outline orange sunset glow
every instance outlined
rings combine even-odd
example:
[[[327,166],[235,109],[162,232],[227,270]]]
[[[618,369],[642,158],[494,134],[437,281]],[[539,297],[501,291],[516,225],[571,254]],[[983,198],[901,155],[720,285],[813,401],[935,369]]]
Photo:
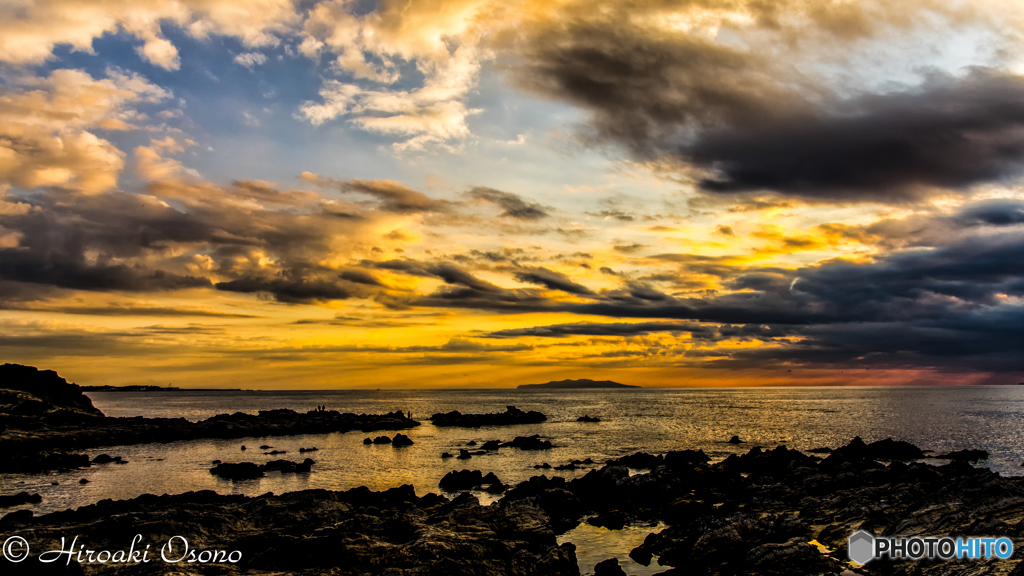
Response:
[[[578,2],[193,0],[144,2],[49,0],[0,7],[0,343],[5,361],[50,368],[78,384],[140,384],[257,389],[499,387],[567,378],[598,378],[645,386],[1013,384],[1024,380],[1024,187],[1024,7],[1017,1],[737,0]]]

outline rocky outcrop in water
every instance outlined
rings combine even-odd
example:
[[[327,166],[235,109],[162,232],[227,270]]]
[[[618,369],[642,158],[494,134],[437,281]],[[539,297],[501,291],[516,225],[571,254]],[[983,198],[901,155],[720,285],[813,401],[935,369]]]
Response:
[[[225,479],[234,481],[260,478],[265,476],[265,472],[276,471],[283,473],[309,473],[315,461],[308,458],[301,463],[284,460],[272,460],[261,466],[252,462],[230,463],[218,463],[210,469],[210,473]]]
[[[479,470],[465,470],[457,471],[453,470],[445,475],[439,483],[439,487],[446,492],[455,492],[469,490],[486,490],[487,492],[497,494],[505,491],[507,488],[496,475],[492,472],[485,475]]]
[[[513,406],[507,406],[505,412],[501,413],[475,414],[463,414],[457,410],[446,413],[437,413],[428,418],[435,426],[444,427],[469,427],[498,426],[544,422],[548,418],[543,414],[536,411],[525,412]]]
[[[142,546],[151,545],[156,562],[135,565],[91,564],[86,567],[90,574],[129,574],[146,576],[167,573],[268,575],[273,574],[360,576],[368,574],[422,576],[579,576],[573,544],[558,545],[547,514],[529,501],[512,502],[505,506],[481,506],[476,498],[466,493],[454,500],[433,494],[417,497],[410,485],[382,492],[359,488],[343,492],[314,490],[251,498],[200,491],[172,496],[145,495],[128,501],[105,501],[73,511],[60,512],[34,518],[29,514],[9,515],[0,520],[0,533],[17,533],[32,544],[32,556],[18,565],[0,559],[0,574],[41,574],[37,551],[61,549],[60,537],[81,534],[79,543],[95,550],[125,550],[136,534],[143,534]],[[185,535],[192,549],[239,551],[241,558],[236,564],[167,564],[159,560],[158,550],[175,535]]]
[[[0,462],[0,472],[28,472],[89,466],[88,457],[77,452],[94,447],[217,438],[221,439],[332,433],[359,430],[364,432],[407,429],[420,425],[400,411],[381,415],[343,413],[318,409],[303,413],[287,409],[264,410],[255,415],[243,413],[222,414],[194,423],[182,418],[106,418],[74,384],[69,384],[52,371],[40,371],[31,367],[7,364],[0,367],[0,448],[5,456]]]
[[[34,494],[30,494],[27,492],[23,491],[17,494],[5,496],[0,496],[0,508],[17,506],[25,504],[33,504],[42,502],[42,498],[38,493]]]

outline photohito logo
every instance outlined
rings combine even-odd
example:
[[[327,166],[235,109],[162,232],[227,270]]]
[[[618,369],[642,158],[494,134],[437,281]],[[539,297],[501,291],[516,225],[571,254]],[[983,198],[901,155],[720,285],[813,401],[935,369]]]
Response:
[[[959,538],[947,537],[877,537],[864,530],[858,530],[848,538],[849,559],[859,564],[865,564],[871,560],[886,557],[897,559],[968,559],[996,558],[1005,560],[1013,555],[1013,542],[1007,537],[994,538],[988,537]]]

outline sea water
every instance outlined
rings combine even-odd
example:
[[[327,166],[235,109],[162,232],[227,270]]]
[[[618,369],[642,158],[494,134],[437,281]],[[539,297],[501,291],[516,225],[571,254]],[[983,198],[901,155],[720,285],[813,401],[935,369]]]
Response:
[[[42,494],[43,503],[27,507],[39,514],[83,506],[104,499],[128,499],[144,494],[172,494],[196,490],[252,495],[317,488],[344,490],[365,485],[376,491],[411,483],[419,495],[439,491],[438,482],[450,470],[470,469],[491,472],[510,485],[542,473],[570,479],[584,475],[592,466],[573,471],[536,470],[544,462],[554,466],[591,457],[596,463],[639,451],[654,453],[683,449],[703,449],[714,461],[759,446],[768,449],[782,444],[797,449],[841,446],[858,435],[868,442],[889,437],[906,440],[934,453],[963,448],[987,449],[992,456],[979,464],[1006,475],[1021,475],[1024,452],[1024,387],[985,387],[765,388],[702,389],[524,390],[509,389],[447,390],[188,392],[89,392],[94,404],[108,416],[184,417],[194,422],[217,414],[287,408],[305,412],[320,405],[343,412],[379,414],[400,409],[424,424],[403,432],[415,442],[413,446],[364,445],[362,432],[104,447],[85,451],[92,457],[103,452],[129,460],[128,464],[95,465],[86,469],[37,475],[0,474],[0,495],[25,491]],[[425,419],[433,413],[458,410],[464,413],[503,412],[508,405],[544,412],[549,419],[544,423],[471,429],[434,427]],[[636,527],[617,533],[585,526],[575,531],[583,572],[593,569],[582,560],[624,555],[652,530]],[[209,473],[213,460],[266,462],[277,458],[300,461],[309,456],[316,461],[311,474],[270,473],[264,478],[230,483]],[[467,460],[441,459],[442,452],[457,454],[469,441],[508,440],[537,433],[555,444],[552,450],[528,451],[509,448]],[[650,574],[663,568],[630,566],[627,573]],[[266,455],[260,446],[268,445],[287,454]],[[583,415],[600,417],[600,423],[576,422]],[[316,452],[300,454],[298,448],[319,448]],[[743,444],[726,443],[735,434]],[[485,505],[495,497],[479,494]],[[572,532],[559,541],[572,541]],[[393,430],[368,435],[395,434]]]

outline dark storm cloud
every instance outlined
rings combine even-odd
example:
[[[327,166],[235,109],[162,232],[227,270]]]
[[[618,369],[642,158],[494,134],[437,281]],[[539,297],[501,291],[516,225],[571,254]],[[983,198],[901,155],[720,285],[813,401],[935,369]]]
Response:
[[[387,180],[373,180],[369,181],[354,179],[343,182],[340,186],[343,191],[366,194],[376,198],[382,203],[378,207],[383,210],[402,214],[435,211],[444,211],[449,207],[446,203],[432,199],[399,183]]]
[[[467,272],[455,266],[446,264],[439,264],[426,267],[426,272],[441,279],[448,284],[462,285],[476,292],[493,293],[505,292],[503,289],[490,283],[479,279]]]
[[[521,282],[541,285],[553,290],[560,290],[571,294],[582,295],[594,295],[594,292],[588,288],[571,280],[563,274],[542,267],[515,272],[514,275],[515,279]]]
[[[496,331],[485,334],[486,338],[515,338],[527,336],[532,337],[561,338],[572,336],[634,336],[660,332],[676,333],[680,332],[697,333],[714,333],[715,327],[708,327],[697,324],[687,324],[660,322],[648,323],[588,323],[562,324]]]
[[[633,243],[631,244],[616,244],[612,247],[615,251],[626,254],[632,254],[637,252],[648,246],[637,243]]]
[[[903,93],[863,96],[841,104],[836,110],[816,111],[747,126],[708,130],[694,143],[679,148],[684,158],[717,174],[700,182],[701,189],[712,192],[739,192],[768,190],[807,198],[894,201],[912,199],[929,193],[932,189],[965,190],[978,183],[1003,181],[1021,174],[1024,151],[1024,78],[979,68],[963,78],[933,78],[918,89]]]
[[[549,209],[539,204],[528,202],[518,195],[486,187],[475,187],[467,193],[471,198],[491,203],[503,209],[502,216],[521,220],[532,221],[540,220],[549,216]]]
[[[528,89],[566,99],[590,112],[593,127],[601,137],[625,143],[638,154],[656,154],[664,144],[678,139],[682,127],[717,123],[740,124],[760,121],[773,110],[772,101],[784,92],[769,75],[756,73],[758,69],[770,70],[769,62],[741,51],[685,34],[673,34],[636,25],[628,14],[608,11],[602,17],[575,20],[538,34],[526,49],[523,67],[519,71],[518,80]]]
[[[302,193],[278,192],[260,183],[236,182],[227,188],[159,182],[151,190],[173,200],[174,206],[153,196],[112,192],[96,195],[83,195],[49,190],[19,198],[21,209],[0,214],[0,226],[18,233],[18,246],[0,250],[0,281],[80,290],[145,292],[213,287],[215,276],[222,290],[269,293],[281,301],[296,302],[308,296],[309,301],[347,297],[358,290],[312,263],[331,251],[333,240],[358,235],[362,224],[341,222],[316,206],[299,207],[309,199]],[[261,208],[252,203],[258,199],[285,207]]]
[[[342,300],[356,296],[359,292],[348,288],[328,279],[314,279],[302,277],[289,278],[277,277],[273,278],[257,276],[247,276],[233,280],[216,283],[216,289],[224,291],[247,293],[263,293],[272,295],[277,301],[288,303],[306,303],[314,301],[326,302],[332,300]]]
[[[622,144],[638,158],[676,164],[707,193],[771,192],[814,200],[904,202],[932,193],[937,189],[962,191],[980,183],[999,182],[1020,176],[1024,149],[1024,78],[994,69],[976,68],[958,78],[931,73],[917,87],[877,94],[844,95],[807,74],[800,74],[780,55],[643,23],[645,14],[657,21],[663,8],[641,2],[599,11],[581,12],[553,26],[541,27],[526,44],[515,78],[526,89],[575,104],[589,113],[592,140]],[[759,3],[738,3],[760,14],[757,28],[813,47],[812,33],[843,30],[857,36],[872,36],[878,26],[915,26],[908,14],[944,9],[931,3],[909,4],[898,22],[856,7],[844,18],[838,6],[827,3],[780,3],[772,10]],[[804,33],[788,28],[805,16],[811,28]],[[817,38],[825,43],[837,41],[834,32]]]
[[[611,209],[598,212],[586,212],[587,215],[604,218],[611,218],[623,222],[631,222],[636,220],[635,215],[616,209]]]
[[[63,288],[97,291],[107,290],[152,291],[210,287],[212,283],[208,278],[189,275],[181,275],[161,270],[141,270],[137,267],[123,264],[89,263],[71,254],[50,253],[41,254],[12,249],[2,249],[0,253],[0,278],[12,281],[50,285]]]
[[[373,286],[384,287],[384,285],[373,275],[363,270],[357,270],[356,269],[343,271],[338,275],[341,279],[358,284]]]
[[[129,305],[119,305],[113,303],[108,306],[62,306],[44,307],[38,306],[30,307],[9,307],[5,309],[38,312],[52,312],[77,315],[112,316],[143,316],[166,317],[205,317],[228,318],[239,318],[250,319],[263,317],[254,315],[224,312],[192,308],[185,308]]]
[[[373,198],[378,201],[377,209],[387,212],[402,214],[433,212],[446,212],[451,208],[451,204],[447,202],[433,199],[400,183],[389,180],[335,179],[322,176],[305,171],[300,177],[304,180],[326,189],[334,189],[344,193],[362,194]],[[355,216],[346,212],[342,212],[335,215],[342,217],[350,217]]]
[[[686,332],[701,340],[756,339],[775,343],[764,349],[741,349],[717,353],[723,366],[806,364],[901,366],[956,368],[957,358],[976,369],[1000,371],[1024,370],[1024,360],[1019,359],[1024,313],[1024,267],[1020,266],[1024,235],[1013,231],[998,234],[991,230],[985,234],[948,240],[947,245],[891,251],[871,261],[838,259],[798,269],[748,267],[732,257],[709,257],[667,253],[643,260],[675,266],[683,279],[695,269],[716,275],[726,291],[709,291],[703,297],[671,295],[646,282],[628,282],[621,288],[586,295],[587,302],[564,302],[531,290],[482,291],[463,285],[405,301],[412,306],[479,309],[512,313],[549,312],[652,321],[632,323],[578,323],[505,330],[487,334],[490,338],[646,335],[655,332]],[[672,279],[668,269],[656,276],[665,282]],[[985,206],[967,212],[993,215]]]
[[[1024,223],[1024,201],[1009,199],[997,199],[971,204],[963,208],[957,218],[968,225],[986,225],[1004,226]]]

